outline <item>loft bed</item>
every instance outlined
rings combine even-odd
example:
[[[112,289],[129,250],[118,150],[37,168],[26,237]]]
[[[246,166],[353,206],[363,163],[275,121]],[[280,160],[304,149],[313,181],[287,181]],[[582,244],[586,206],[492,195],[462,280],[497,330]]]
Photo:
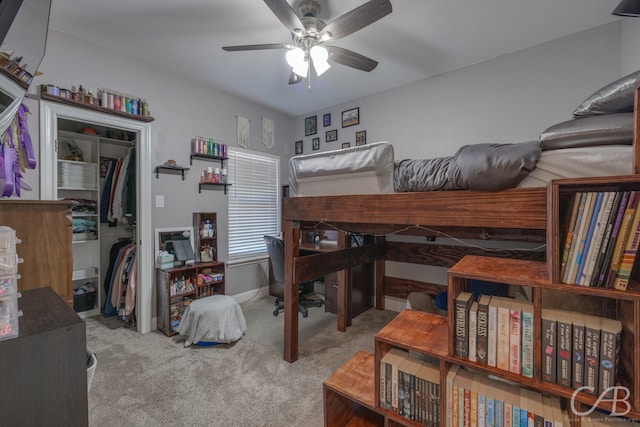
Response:
[[[525,186],[494,191],[481,191],[469,190],[389,192],[389,182],[379,178],[377,182],[386,192],[378,193],[365,186],[367,194],[305,195],[283,198],[282,214],[285,245],[285,296],[284,359],[291,363],[298,359],[298,342],[297,287],[293,284],[338,271],[345,283],[349,277],[347,273],[352,266],[372,262],[375,266],[375,308],[384,309],[384,296],[406,298],[413,290],[434,294],[444,289],[439,284],[385,276],[385,261],[396,261],[450,268],[466,255],[486,255],[490,252],[477,245],[453,244],[423,244],[387,241],[385,236],[396,234],[427,237],[431,242],[443,236],[456,239],[475,239],[483,241],[518,242],[534,243],[544,248],[547,238],[547,223],[551,220],[547,211],[547,184],[537,179],[525,181]],[[604,176],[640,174],[640,71],[608,85],[626,85],[626,97],[631,96],[632,124],[630,144],[622,156],[626,157],[628,173],[604,173]],[[335,250],[308,256],[300,256],[302,231],[319,229],[337,230],[339,237]],[[507,249],[490,251],[491,256],[544,261],[550,255],[548,246],[545,250],[519,251]],[[338,289],[338,329],[344,332],[349,323],[347,283]],[[582,103],[574,113],[575,120],[582,120],[579,109],[590,99],[609,96],[608,101],[619,101],[608,87],[604,87]],[[348,233],[370,235],[369,244],[349,248]],[[308,188],[326,188],[327,184],[312,178]],[[339,188],[350,188],[341,179]],[[604,138],[595,145],[609,142]],[[562,178],[551,173],[550,179]],[[587,169],[582,176],[592,176]],[[340,164],[332,158],[331,164]]]

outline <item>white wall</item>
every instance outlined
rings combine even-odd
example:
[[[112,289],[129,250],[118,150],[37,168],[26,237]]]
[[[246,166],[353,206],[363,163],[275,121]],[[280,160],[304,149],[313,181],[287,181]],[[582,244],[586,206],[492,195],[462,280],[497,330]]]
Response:
[[[640,69],[640,19],[638,18],[625,17],[621,19],[622,37],[621,50],[622,48],[622,58],[621,62],[622,66],[622,75],[626,75]]]
[[[506,143],[533,140],[546,128],[558,122],[570,119],[573,109],[585,98],[601,86],[621,76],[620,25],[619,21],[500,57],[398,88],[372,95],[308,115],[317,114],[320,124],[323,114],[331,112],[333,126],[326,128],[319,127],[321,134],[321,150],[338,149],[343,141],[355,144],[355,131],[367,130],[367,142],[386,141],[393,143],[396,159],[409,158],[427,158],[453,155],[458,148],[465,144],[489,142]],[[341,112],[354,107],[360,107],[360,125],[341,129],[339,122]],[[304,139],[304,153],[311,152],[311,137],[304,137],[304,116],[296,120],[296,139]],[[339,138],[338,142],[324,143],[324,130],[337,128]]]

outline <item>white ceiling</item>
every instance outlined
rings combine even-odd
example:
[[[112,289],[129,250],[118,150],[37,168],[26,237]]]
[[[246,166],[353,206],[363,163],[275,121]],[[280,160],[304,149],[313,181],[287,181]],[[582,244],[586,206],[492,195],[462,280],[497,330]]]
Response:
[[[262,0],[53,0],[50,23],[53,29],[127,56],[133,57],[196,82],[212,86],[270,107],[289,115],[297,116],[476,63],[620,19],[610,14],[619,0],[391,0],[393,12],[373,24],[330,44],[349,49],[379,61],[378,67],[369,73],[336,64],[319,78],[312,80],[310,93],[306,83],[288,86],[289,68],[286,63],[284,50],[225,52],[221,46],[269,43],[291,43],[290,33]],[[323,5],[321,16],[326,23],[362,4],[365,0],[316,0]]]

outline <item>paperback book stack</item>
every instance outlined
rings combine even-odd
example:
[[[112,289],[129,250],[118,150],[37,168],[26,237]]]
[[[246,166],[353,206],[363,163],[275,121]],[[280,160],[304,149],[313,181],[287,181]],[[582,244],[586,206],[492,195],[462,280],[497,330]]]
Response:
[[[440,377],[439,368],[410,356],[408,351],[393,348],[383,356],[380,362],[380,407],[393,411],[405,417],[430,427],[436,427],[440,425]]]
[[[640,236],[640,214],[639,210],[640,192],[635,191],[609,192],[578,192],[574,194],[568,217],[560,268],[560,278],[563,283],[623,290],[627,289],[636,258]]]
[[[469,371],[454,364],[446,375],[446,427],[469,426],[517,427],[538,426],[570,427],[569,418],[566,411],[562,410],[559,399],[553,396],[545,396],[538,392],[504,382],[488,378],[486,375]]]
[[[542,380],[575,389],[583,386],[585,392],[594,395],[599,395],[609,387],[615,385],[615,378],[619,360],[619,354],[622,325],[620,321],[557,309],[542,309],[541,313],[542,323]],[[614,391],[610,391],[606,396],[611,397]]]
[[[477,302],[472,300],[472,294],[468,292],[461,292],[457,297],[455,303],[455,355],[478,363],[522,375],[529,378],[533,378],[534,372],[534,324],[535,320],[533,306],[529,301],[496,296],[481,295]]]

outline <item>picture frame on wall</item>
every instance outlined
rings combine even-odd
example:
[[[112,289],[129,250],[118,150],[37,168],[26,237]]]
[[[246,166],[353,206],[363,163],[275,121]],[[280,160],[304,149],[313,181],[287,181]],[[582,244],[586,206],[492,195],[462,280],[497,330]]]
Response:
[[[295,154],[302,154],[303,152],[303,141],[301,140],[295,142]]]
[[[351,109],[343,111],[342,114],[342,126],[343,128],[356,125],[360,123],[359,116],[359,106]]]
[[[332,130],[326,131],[325,136],[325,141],[328,142],[336,141],[338,139],[337,134],[337,129]]]
[[[345,142],[343,143],[342,143],[341,147],[344,148],[349,148],[350,146],[350,142]]]
[[[331,124],[331,114],[329,113],[323,115],[323,126],[326,127],[330,126]]]
[[[356,146],[366,145],[366,131],[359,131],[357,132],[356,133]]]
[[[317,116],[315,115],[305,118],[305,136],[313,135],[317,133]]]
[[[320,148],[320,138],[318,137],[312,139],[312,150],[319,150]]]

